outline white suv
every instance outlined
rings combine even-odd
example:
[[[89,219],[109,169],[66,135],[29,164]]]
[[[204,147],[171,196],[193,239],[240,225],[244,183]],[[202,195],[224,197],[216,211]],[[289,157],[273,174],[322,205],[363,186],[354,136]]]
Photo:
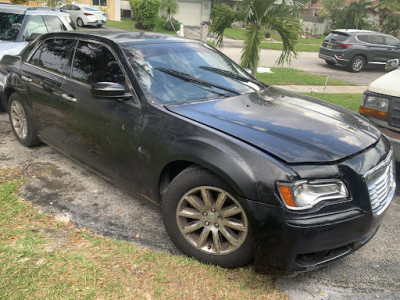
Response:
[[[394,70],[380,77],[371,83],[368,88],[363,94],[359,110],[360,114],[364,116],[372,123],[378,127],[385,136],[389,139],[392,144],[394,152],[394,158],[396,162],[400,162],[400,84],[400,69],[396,69],[399,65],[399,59],[388,60],[386,64],[385,69],[389,71]]]

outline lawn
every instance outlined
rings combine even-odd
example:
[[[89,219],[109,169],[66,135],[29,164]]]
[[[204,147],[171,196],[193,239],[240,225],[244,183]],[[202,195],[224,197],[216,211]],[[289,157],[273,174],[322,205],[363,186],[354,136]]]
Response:
[[[230,270],[202,264],[195,260],[182,256],[174,256],[135,247],[132,243],[102,237],[93,233],[90,229],[75,229],[71,223],[63,223],[31,206],[28,202],[18,198],[16,192],[26,179],[23,171],[16,169],[1,169],[0,177],[0,299],[213,299],[285,299],[285,295],[275,288],[273,277],[254,273],[251,267]],[[38,172],[47,172],[45,168]]]
[[[257,73],[257,79],[267,84],[276,85],[325,85],[326,77],[321,75],[316,75],[308,73],[298,70],[290,68],[271,68],[272,73]],[[336,85],[341,86],[352,85],[346,82],[334,79],[328,79],[328,85]]]
[[[132,19],[124,19],[121,21],[107,21],[107,22],[106,26],[118,28],[131,31],[143,31],[135,28],[136,22],[136,21]],[[173,31],[166,30],[157,25],[155,29],[155,32],[168,34],[175,35],[177,34]]]
[[[326,94],[318,93],[304,93],[304,94],[326,101],[335,104],[353,111],[354,112],[358,112],[362,94],[358,94],[344,93],[339,94],[325,93]]]
[[[300,38],[300,44],[298,50],[301,51],[314,52],[318,52],[321,44],[322,44],[324,37],[316,39],[312,38],[310,39]],[[280,36],[274,31],[270,31],[271,37],[274,41],[267,41],[264,39],[261,46],[264,49],[282,50],[282,40]],[[224,32],[225,35],[237,40],[245,40],[245,30],[241,28],[227,28]]]

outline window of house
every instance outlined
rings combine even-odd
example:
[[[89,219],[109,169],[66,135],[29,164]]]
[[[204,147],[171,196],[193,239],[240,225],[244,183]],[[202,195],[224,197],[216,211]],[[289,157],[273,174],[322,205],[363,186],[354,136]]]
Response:
[[[105,46],[95,43],[80,41],[78,44],[75,54],[72,70],[72,78],[90,85],[99,82],[112,82],[124,85],[125,81],[124,75],[112,53]]]
[[[92,5],[95,6],[107,6],[107,0],[93,0]]]

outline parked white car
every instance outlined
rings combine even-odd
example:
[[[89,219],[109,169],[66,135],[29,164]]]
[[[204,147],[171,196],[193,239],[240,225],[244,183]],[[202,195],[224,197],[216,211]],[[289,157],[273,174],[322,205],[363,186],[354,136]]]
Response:
[[[394,155],[395,162],[400,162],[400,84],[400,69],[396,69],[399,65],[400,61],[398,58],[387,62],[385,69],[392,72],[390,72],[380,77],[371,83],[368,88],[363,94],[359,110],[360,114],[364,116],[372,123],[377,126],[393,145]]]
[[[99,27],[106,23],[107,19],[107,15],[102,11],[95,7],[89,5],[77,4],[70,4],[62,7],[61,6],[61,10],[63,10],[69,14],[78,27],[81,27],[85,25],[91,25]]]

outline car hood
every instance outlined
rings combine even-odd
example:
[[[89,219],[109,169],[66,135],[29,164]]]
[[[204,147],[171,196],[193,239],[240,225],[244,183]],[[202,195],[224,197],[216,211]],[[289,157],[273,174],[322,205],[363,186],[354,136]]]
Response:
[[[380,132],[362,117],[350,111],[317,99],[272,87],[261,92],[209,101],[170,106],[166,108],[173,112],[201,123],[242,140],[289,163],[316,163],[337,161],[361,151],[375,143],[380,138]]]
[[[28,42],[20,42],[8,41],[4,41],[0,40],[0,60],[4,55],[8,54],[9,55],[18,55],[27,44],[28,46]]]
[[[400,85],[398,85],[400,77],[400,69],[397,69],[382,76],[377,79],[371,83],[368,89],[370,91],[377,93],[391,96],[400,97]]]

